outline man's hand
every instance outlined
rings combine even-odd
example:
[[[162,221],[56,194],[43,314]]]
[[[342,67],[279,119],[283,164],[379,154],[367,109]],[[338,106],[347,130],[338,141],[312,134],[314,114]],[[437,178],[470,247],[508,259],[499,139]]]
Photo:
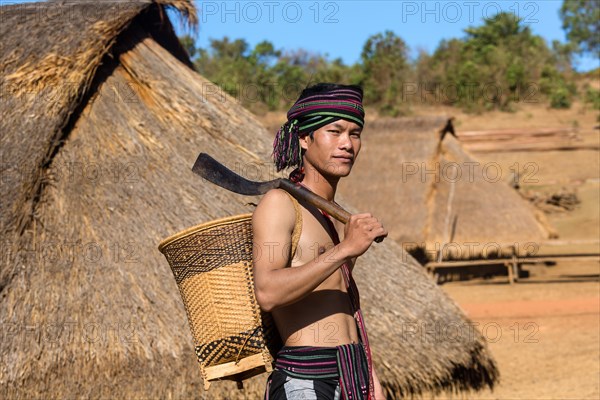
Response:
[[[348,257],[357,257],[365,253],[375,239],[380,236],[387,237],[388,232],[378,220],[369,213],[352,215],[345,226],[345,230],[344,239],[341,244],[343,247]]]

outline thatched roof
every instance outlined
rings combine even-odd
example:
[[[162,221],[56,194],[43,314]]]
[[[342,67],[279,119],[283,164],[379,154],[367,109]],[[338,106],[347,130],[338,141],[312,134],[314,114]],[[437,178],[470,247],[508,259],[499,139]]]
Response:
[[[259,200],[235,195],[200,180],[189,170],[199,151],[209,153],[239,172],[255,179],[269,175],[264,163],[270,155],[270,136],[251,114],[192,70],[161,5],[148,2],[110,3],[69,3],[68,19],[48,20],[55,4],[1,7],[0,35],[1,106],[1,185],[2,261],[0,277],[0,320],[5,331],[0,346],[0,394],[3,398],[74,397],[196,398],[204,396],[183,306],[172,273],[156,246],[161,239],[197,223],[253,210],[249,203]],[[460,310],[423,272],[420,267],[391,240],[373,247],[355,269],[373,345],[375,362],[384,387],[394,396],[441,390],[471,390],[493,385],[499,374],[481,335],[466,331],[458,338],[443,329],[471,326]],[[253,378],[240,393],[230,381],[216,384],[210,389],[209,398],[255,398],[263,393],[266,375]],[[193,17],[194,9],[185,1],[172,2]],[[54,92],[51,101],[42,97],[47,89]],[[431,334],[431,325],[441,334]]]
[[[449,256],[464,258],[473,258],[486,253],[492,253],[513,243],[537,242],[550,236],[543,217],[508,184],[511,171],[502,170],[499,164],[481,162],[464,150],[458,140],[448,133],[440,144],[440,129],[448,122],[446,117],[420,117],[401,120],[368,121],[361,154],[351,176],[340,185],[339,192],[349,198],[358,209],[367,210],[382,218],[390,232],[390,236],[407,248],[417,246],[426,248],[430,257],[435,257],[435,250],[440,248],[451,239],[453,243],[448,249]],[[457,251],[460,245],[463,252]]]

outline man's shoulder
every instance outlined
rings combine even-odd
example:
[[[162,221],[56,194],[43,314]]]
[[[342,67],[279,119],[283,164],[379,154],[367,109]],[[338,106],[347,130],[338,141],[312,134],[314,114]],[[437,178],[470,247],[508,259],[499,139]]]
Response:
[[[266,193],[260,201],[253,215],[253,223],[270,224],[276,223],[278,225],[282,224],[284,225],[293,227],[295,219],[295,208],[291,198],[283,189],[272,189]]]
[[[286,211],[293,210],[294,206],[292,200],[287,192],[282,189],[270,189],[262,198],[259,202],[258,207],[263,207],[265,208],[270,207],[274,207],[278,209],[283,209]]]

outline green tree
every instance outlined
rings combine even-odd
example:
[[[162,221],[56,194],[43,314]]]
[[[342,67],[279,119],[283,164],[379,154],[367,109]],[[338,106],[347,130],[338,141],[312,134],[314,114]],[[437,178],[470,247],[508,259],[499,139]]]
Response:
[[[218,85],[231,95],[238,98],[242,96],[245,85],[251,82],[251,65],[248,58],[249,54],[249,45],[245,40],[241,39],[230,41],[227,36],[220,40],[214,39],[210,39],[210,48],[208,51],[204,49],[200,49],[199,56],[195,61],[195,65],[199,73]]]
[[[185,35],[181,37],[179,37],[179,40],[182,46],[186,51],[187,52],[189,57],[193,60],[194,58],[198,53],[198,51],[196,47],[194,38],[189,35]]]
[[[573,71],[572,67],[573,63],[573,54],[577,51],[576,47],[571,43],[562,43],[557,40],[553,40],[552,45],[552,49],[554,60],[554,64],[558,70],[562,72],[571,74]]]
[[[325,80],[343,82],[346,78],[348,68],[339,60],[331,62],[324,56],[302,49],[286,52],[276,49],[271,42],[263,41],[252,48],[242,39],[231,40],[226,37],[220,40],[211,40],[209,49],[198,49],[199,57],[194,61],[198,72],[241,101],[243,105],[256,112],[261,112],[265,109],[274,109],[287,108],[295,99],[301,90],[312,82]]]
[[[262,41],[255,46],[251,53],[251,57],[255,59],[257,64],[268,66],[272,65],[281,55],[281,51],[275,49],[272,43],[268,41]]]
[[[596,57],[600,57],[600,0],[564,0],[560,12],[560,16],[562,20],[562,27],[566,32],[568,40],[573,44],[577,53],[581,54],[588,53]]]
[[[514,102],[525,101],[536,101],[540,99],[524,95],[538,92],[537,85],[541,77],[544,66],[550,65],[554,70],[557,56],[548,47],[541,36],[533,35],[531,31],[522,21],[511,13],[500,13],[487,20],[481,25],[467,28],[465,38],[442,41],[427,63],[419,65],[418,72],[420,76],[427,76],[434,84],[439,92],[437,98],[447,104],[458,105],[469,111],[479,111],[495,108],[511,111]]]
[[[364,90],[365,101],[377,104],[384,113],[395,115],[400,112],[397,106],[401,100],[400,96],[404,82],[408,75],[409,67],[407,54],[408,48],[404,41],[390,30],[369,37],[364,46],[361,54],[363,73],[362,83]]]
[[[509,109],[509,104],[518,96],[518,92],[527,83],[529,77],[526,71],[537,68],[530,63],[531,58],[537,59],[546,58],[549,54],[544,42],[540,38],[533,35],[528,27],[522,25],[522,21],[511,13],[500,13],[485,21],[482,26],[466,28],[467,38],[465,45],[465,53],[477,66],[475,74],[479,90],[477,101],[486,108],[492,108]]]

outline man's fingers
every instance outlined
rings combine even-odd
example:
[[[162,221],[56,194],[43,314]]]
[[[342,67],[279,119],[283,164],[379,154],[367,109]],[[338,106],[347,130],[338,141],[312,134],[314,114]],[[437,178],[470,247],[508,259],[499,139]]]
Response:
[[[375,219],[371,219],[373,220],[367,221],[364,223],[364,227],[370,230],[376,229],[383,226],[380,222]]]
[[[349,223],[352,226],[361,230],[373,241],[376,237],[386,237],[388,234],[387,230],[384,228],[380,221],[369,213],[364,213],[362,214],[355,214],[351,216]]]
[[[365,219],[372,218],[372,215],[369,213],[364,213],[362,214],[355,214],[350,217],[350,221],[360,221]]]
[[[364,228],[368,231],[371,231],[375,229],[379,226],[379,224],[372,222],[370,223],[368,223],[364,224]]]
[[[370,232],[371,232],[378,235],[378,236],[383,234],[387,234],[387,232],[384,228],[380,226],[381,227],[376,227],[371,230]]]
[[[377,218],[370,216],[371,217],[365,216],[356,219],[356,223],[365,225],[369,225],[375,223],[379,223],[379,221],[377,219]]]
[[[374,229],[373,231],[369,232],[372,238],[374,239],[380,237],[386,237],[388,236],[388,232],[382,227],[379,229]]]

